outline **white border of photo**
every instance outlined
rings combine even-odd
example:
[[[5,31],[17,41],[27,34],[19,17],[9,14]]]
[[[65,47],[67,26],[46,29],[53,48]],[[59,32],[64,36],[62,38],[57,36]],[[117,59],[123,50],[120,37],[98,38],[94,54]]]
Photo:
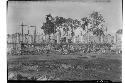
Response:
[[[7,62],[6,47],[7,47],[6,40],[7,39],[6,36],[7,32],[6,27],[7,26],[6,23],[6,14],[7,4],[7,0],[0,0],[0,57],[1,55],[0,60],[0,75],[1,73],[0,78],[0,83],[7,83]],[[123,29],[122,43],[122,56],[123,54],[122,59],[122,83],[124,83],[125,81],[125,59],[124,61],[125,57],[124,54],[125,56],[125,46],[124,48],[125,44],[125,32],[124,34],[125,30]],[[125,19],[124,15],[125,11],[124,10],[125,10],[125,6],[123,7],[123,28],[125,27],[124,23],[125,25]],[[124,0],[123,1],[123,5],[125,5],[125,2]]]

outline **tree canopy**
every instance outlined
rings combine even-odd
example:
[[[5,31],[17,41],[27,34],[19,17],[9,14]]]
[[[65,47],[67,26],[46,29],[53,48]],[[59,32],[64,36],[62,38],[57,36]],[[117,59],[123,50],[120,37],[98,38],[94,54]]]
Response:
[[[56,32],[56,28],[60,26],[64,26],[63,29],[65,32],[66,34],[67,32],[68,30],[69,32],[69,27],[70,27],[72,34],[73,37],[74,35],[74,34],[73,30],[77,28],[77,27],[81,27],[84,31],[85,30],[87,26],[87,30],[92,32],[94,34],[92,35],[100,36],[104,35],[104,31],[103,27],[104,29],[104,25],[105,21],[104,18],[101,13],[100,13],[96,11],[92,12],[88,17],[85,17],[81,18],[81,20],[69,18],[60,17],[58,16],[54,17],[53,18],[51,14],[46,15],[46,21],[47,22],[43,23],[42,29],[44,30],[45,34],[48,34],[49,35]],[[91,28],[88,29],[88,26],[90,23],[91,27]]]

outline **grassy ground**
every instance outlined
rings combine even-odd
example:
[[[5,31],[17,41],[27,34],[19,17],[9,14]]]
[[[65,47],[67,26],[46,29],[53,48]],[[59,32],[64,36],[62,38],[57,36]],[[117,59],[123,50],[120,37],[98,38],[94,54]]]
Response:
[[[77,54],[67,55],[57,55],[53,54],[35,55],[28,55],[12,56],[8,56],[8,78],[14,80],[28,80],[26,79],[35,80],[106,80],[117,81],[121,81],[121,55],[113,54],[114,53],[96,54],[92,53],[88,54],[84,54],[78,53]]]

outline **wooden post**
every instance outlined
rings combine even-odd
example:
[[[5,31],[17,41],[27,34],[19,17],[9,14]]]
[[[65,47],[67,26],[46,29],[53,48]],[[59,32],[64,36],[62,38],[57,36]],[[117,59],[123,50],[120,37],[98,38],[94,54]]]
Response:
[[[22,43],[23,41],[23,34],[24,36],[23,30],[24,26],[26,26],[28,25],[24,25],[22,21],[22,24],[18,26],[21,26],[22,28]]]

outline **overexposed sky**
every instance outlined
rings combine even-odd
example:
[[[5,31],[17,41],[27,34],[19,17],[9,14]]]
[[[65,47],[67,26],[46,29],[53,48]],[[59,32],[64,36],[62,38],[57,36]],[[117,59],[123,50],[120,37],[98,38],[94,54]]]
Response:
[[[40,34],[41,31],[40,27],[41,27],[43,22],[45,22],[45,15],[49,14],[50,12],[54,17],[57,16],[62,16],[66,18],[80,19],[84,17],[88,16],[94,11],[98,11],[102,14],[106,21],[106,22],[109,32],[114,33],[120,28],[122,28],[122,0],[111,0],[111,2],[82,2],[76,1],[78,2],[64,1],[66,2],[58,1],[9,1],[8,3],[7,20],[7,33],[11,34],[12,33],[19,32],[21,31],[21,27],[19,26],[22,22],[22,21],[27,25],[33,25],[37,26],[37,29]],[[26,32],[27,30],[25,29],[24,31]]]

